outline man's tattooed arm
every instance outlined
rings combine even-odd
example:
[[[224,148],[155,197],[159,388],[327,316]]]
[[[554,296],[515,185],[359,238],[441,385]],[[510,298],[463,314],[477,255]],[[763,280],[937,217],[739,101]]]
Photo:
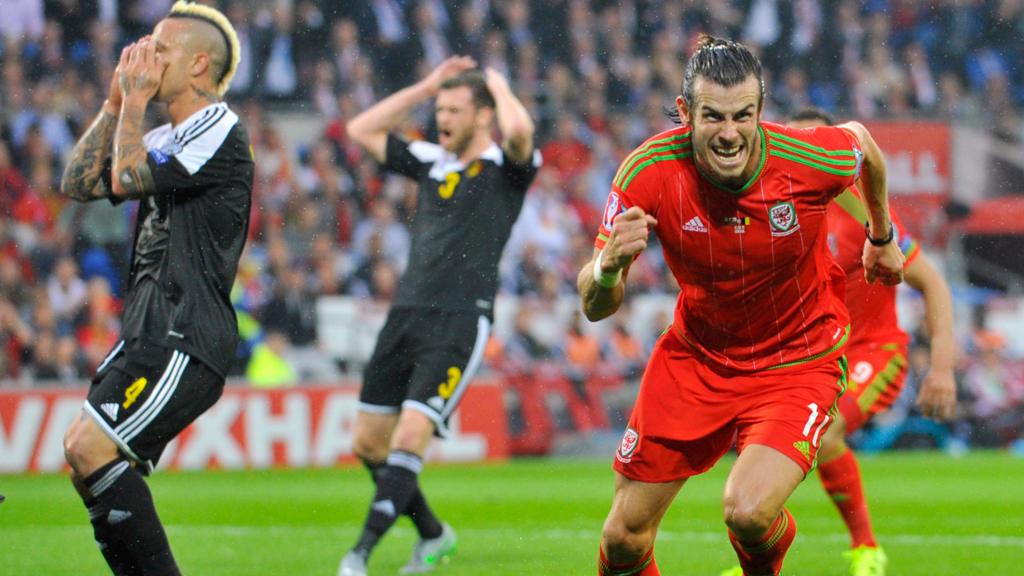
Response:
[[[103,172],[105,163],[111,152],[111,148],[118,117],[104,108],[74,147],[71,157],[65,168],[61,183],[61,194],[78,201],[90,201],[109,197],[111,192],[101,177]]]
[[[146,106],[144,102],[133,99],[126,99],[122,105],[120,119],[115,133],[113,165],[113,193],[118,197],[134,199],[152,195],[156,192],[155,182],[147,162],[147,151],[143,143],[143,124]]]

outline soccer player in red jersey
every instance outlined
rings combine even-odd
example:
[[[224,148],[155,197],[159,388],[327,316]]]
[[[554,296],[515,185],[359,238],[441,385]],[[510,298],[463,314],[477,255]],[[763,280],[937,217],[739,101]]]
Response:
[[[863,254],[867,281],[895,285],[902,280],[903,256],[892,238],[887,202],[884,158],[868,132],[856,122],[804,132],[761,120],[764,90],[760,63],[744,45],[704,36],[687,65],[681,91],[675,103],[681,126],[651,137],[624,160],[614,180],[592,261],[582,269],[577,280],[584,312],[593,321],[612,315],[622,303],[629,264],[646,248],[650,228],[657,234],[669,267],[681,287],[672,327],[660,338],[648,362],[631,419],[615,457],[615,496],[600,539],[599,575],[658,575],[653,549],[659,522],[687,478],[708,470],[737,440],[739,455],[726,481],[723,505],[728,534],[746,576],[776,575],[797,529],[783,503],[814,465],[819,443],[836,414],[835,402],[847,384],[843,351],[849,335],[849,320],[843,301],[843,274],[828,251],[826,217],[828,203],[861,176],[869,225]]]
[[[850,560],[850,575],[855,576],[884,576],[888,558],[875,541],[857,460],[845,441],[845,435],[856,431],[876,414],[887,409],[899,395],[906,377],[909,336],[898,326],[896,310],[896,291],[894,287],[867,284],[864,279],[860,252],[866,215],[857,187],[850,187],[828,207],[828,237],[830,249],[846,276],[845,302],[850,314],[852,332],[846,354],[850,365],[849,387],[838,403],[839,414],[822,439],[818,454],[818,471],[823,485],[838,509],[851,535],[851,550],[844,553]],[[951,294],[946,282],[900,223],[896,213],[891,213],[896,231],[896,241],[905,256],[904,280],[923,295],[930,338],[931,368],[918,393],[917,404],[925,415],[939,419],[951,418],[956,406],[955,383],[953,372],[954,344]],[[835,124],[828,114],[816,109],[805,109],[794,115],[788,125],[797,128],[814,128]]]

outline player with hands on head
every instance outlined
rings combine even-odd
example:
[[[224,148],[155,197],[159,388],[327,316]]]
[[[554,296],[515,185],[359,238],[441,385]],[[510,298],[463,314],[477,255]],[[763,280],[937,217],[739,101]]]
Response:
[[[891,285],[901,280],[903,256],[885,240],[890,229],[884,159],[868,131],[856,122],[807,134],[761,119],[764,91],[760,61],[742,44],[704,36],[688,62],[673,114],[682,126],[650,137],[623,161],[614,178],[591,262],[582,267],[577,280],[583,311],[593,321],[615,314],[624,299],[628,265],[646,246],[649,229],[655,233],[680,290],[673,323],[659,339],[645,369],[639,396],[615,457],[615,494],[602,532],[597,571],[602,576],[650,576],[659,574],[653,550],[659,523],[687,479],[711,468],[736,441],[739,455],[727,479],[723,499],[723,515],[729,539],[742,566],[736,572],[750,576],[778,575],[796,532],[796,521],[783,504],[815,464],[821,438],[835,418],[835,405],[846,385],[846,365],[843,353],[849,334],[849,319],[842,301],[842,273],[828,252],[825,207],[860,177],[864,184],[869,236],[877,241],[864,251],[873,279]]]
[[[498,280],[497,265],[528,188],[540,165],[540,156],[534,147],[534,124],[502,75],[493,69],[476,70],[476,62],[468,56],[450,56],[422,80],[391,95],[351,120],[347,134],[386,169],[418,182],[417,207],[413,222],[409,262],[365,373],[354,435],[354,451],[370,472],[376,490],[357,543],[343,556],[337,573],[341,576],[365,576],[371,553],[400,515],[412,519],[420,538],[402,573],[431,572],[455,552],[456,536],[451,526],[439,520],[428,504],[419,483],[424,456],[432,436],[447,437],[449,420],[478,368],[490,332]],[[409,110],[433,99],[438,142],[408,141],[394,132]],[[500,146],[491,139],[495,120],[501,136]]]
[[[97,369],[80,416],[67,429],[63,444],[73,483],[87,509],[98,547],[114,575],[166,576],[180,574],[144,476],[152,472],[167,444],[219,399],[238,343],[237,321],[229,296],[247,233],[254,168],[248,136],[238,117],[221,99],[237,69],[240,51],[233,27],[218,10],[201,5],[178,1],[150,34],[127,46],[122,52],[103,108],[76,145],[62,177],[61,193],[77,201],[139,201],[122,322],[121,338]],[[144,132],[144,116],[151,102],[165,103],[171,122]]]

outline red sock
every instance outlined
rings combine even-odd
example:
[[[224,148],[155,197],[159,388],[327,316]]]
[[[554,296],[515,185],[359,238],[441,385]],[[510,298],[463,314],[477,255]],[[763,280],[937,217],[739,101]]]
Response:
[[[737,536],[729,529],[729,538],[736,552],[745,576],[776,576],[781,569],[785,555],[794,540],[796,532],[796,523],[794,517],[784,508],[765,535],[756,542],[740,542]]]
[[[608,562],[603,549],[599,549],[599,567],[598,576],[660,576],[653,554],[653,548],[650,548],[638,561],[628,564],[614,565]]]
[[[873,534],[871,522],[857,460],[852,450],[848,450],[839,457],[819,465],[819,475],[824,488],[838,509],[851,535],[851,548],[863,546],[876,547],[877,543]]]

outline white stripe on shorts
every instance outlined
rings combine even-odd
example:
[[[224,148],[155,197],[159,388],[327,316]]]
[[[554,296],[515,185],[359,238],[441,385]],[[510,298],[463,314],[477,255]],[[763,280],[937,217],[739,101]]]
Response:
[[[478,330],[476,340],[468,362],[463,372],[460,380],[457,384],[453,393],[445,404],[444,408],[440,415],[444,420],[452,413],[457,406],[468,385],[479,369],[482,362],[483,356],[491,331],[490,321],[482,314],[478,319]]]
[[[113,360],[122,349],[126,341],[121,340],[96,369],[96,373],[100,372]]]
[[[130,441],[159,415],[160,411],[165,407],[175,390],[181,375],[189,361],[189,356],[178,351],[174,351],[166,369],[157,385],[139,410],[116,428],[117,432],[126,442]]]

